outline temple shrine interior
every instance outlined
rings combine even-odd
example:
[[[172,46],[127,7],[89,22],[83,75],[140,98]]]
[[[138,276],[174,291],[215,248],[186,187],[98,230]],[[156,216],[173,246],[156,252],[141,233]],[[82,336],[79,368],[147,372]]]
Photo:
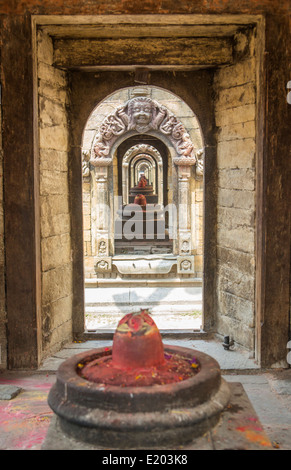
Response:
[[[111,339],[117,324],[124,315],[143,309],[150,312],[162,336],[198,341],[212,351],[213,344],[230,353],[238,351],[256,371],[290,372],[291,290],[291,203],[290,119],[291,115],[290,4],[288,0],[268,2],[264,0],[175,2],[171,0],[161,2],[75,1],[70,0],[14,2],[4,0],[0,8],[0,372],[36,371],[54,356],[61,360],[64,346],[70,344],[70,352],[80,343],[86,350],[86,342]]]

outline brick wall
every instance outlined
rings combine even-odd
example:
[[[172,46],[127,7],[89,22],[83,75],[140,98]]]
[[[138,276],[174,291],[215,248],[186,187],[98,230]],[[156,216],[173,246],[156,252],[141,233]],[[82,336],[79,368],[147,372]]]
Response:
[[[255,147],[256,118],[255,60],[252,54],[235,65],[220,69],[215,75],[215,86],[217,97],[215,106],[216,122],[218,129],[217,161],[218,179],[217,209],[217,332],[226,335],[230,335],[239,343],[251,350],[254,350],[255,318],[254,314],[255,296]]]
[[[52,68],[53,48],[51,40],[46,34],[38,33],[38,62],[39,104],[40,188],[41,245],[42,291],[43,351],[58,349],[63,341],[71,339],[72,331],[72,274],[69,197],[68,176],[68,129],[66,108],[67,100],[67,80],[65,72]]]

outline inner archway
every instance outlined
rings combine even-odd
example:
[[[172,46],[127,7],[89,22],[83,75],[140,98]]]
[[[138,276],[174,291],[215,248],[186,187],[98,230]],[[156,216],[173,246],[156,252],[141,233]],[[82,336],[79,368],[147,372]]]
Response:
[[[120,199],[114,234],[115,242],[115,254],[133,253],[131,254],[169,253],[173,253],[173,239],[169,237],[169,222],[168,211],[163,209],[168,207],[168,162],[171,156],[167,147],[160,139],[153,136],[140,134],[130,137],[120,144],[117,149],[118,189],[118,195]],[[136,229],[132,213],[140,208],[135,205],[141,204],[141,213],[136,215],[138,220],[143,219],[143,226],[140,225],[139,233],[134,234],[130,228]]]
[[[141,308],[149,308],[160,329],[200,329],[202,322],[203,232],[203,160],[204,152],[203,139],[197,118],[187,104],[174,94],[154,86],[121,89],[108,97],[94,109],[89,118],[83,134],[83,205],[85,268],[86,328],[96,330],[113,327],[122,315]],[[134,123],[133,118],[142,105],[149,107],[150,119],[146,116]],[[112,285],[114,293],[109,303],[102,302],[102,297],[107,299]],[[146,188],[142,191],[139,186],[141,176],[146,180]],[[142,192],[146,200],[146,204],[137,201]],[[122,285],[127,291],[118,293],[117,287]],[[107,289],[105,297],[100,295],[101,289]],[[131,230],[124,231],[125,226]]]

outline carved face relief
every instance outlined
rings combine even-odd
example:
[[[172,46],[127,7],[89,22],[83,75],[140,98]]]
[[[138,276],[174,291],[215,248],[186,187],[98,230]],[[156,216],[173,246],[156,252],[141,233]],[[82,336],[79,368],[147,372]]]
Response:
[[[182,269],[186,271],[187,270],[191,269],[191,264],[189,260],[185,260],[181,262],[181,265]]]
[[[179,256],[177,262],[177,272],[181,274],[187,274],[194,273],[194,256]]]
[[[97,265],[98,270],[99,269],[106,270],[108,269],[108,263],[104,260],[100,261]]]
[[[96,259],[96,262],[95,269],[97,273],[100,272],[98,273],[110,272],[112,267],[112,261],[111,257],[100,257]]]
[[[136,98],[131,101],[129,107],[129,129],[135,129],[139,131],[145,132],[150,126],[153,116],[153,105],[151,100],[147,98]]]

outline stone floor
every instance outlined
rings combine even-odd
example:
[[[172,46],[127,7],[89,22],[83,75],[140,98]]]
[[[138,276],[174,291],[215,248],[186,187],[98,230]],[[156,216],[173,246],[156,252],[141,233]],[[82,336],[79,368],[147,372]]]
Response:
[[[202,322],[202,286],[188,286],[170,287],[158,286],[154,287],[148,286],[141,286],[132,284],[125,287],[91,287],[85,289],[85,310],[86,328],[89,330],[102,330],[111,328],[115,329],[119,321],[125,314],[142,309],[150,309],[150,312],[159,329],[175,330],[178,329],[200,329]]]
[[[7,371],[0,373],[0,450],[21,450],[25,449],[36,450],[40,449],[47,433],[53,414],[47,404],[47,396],[50,389],[55,380],[55,372],[63,360],[79,352],[99,347],[105,347],[112,344],[112,340],[91,340],[84,342],[78,342],[69,344],[51,357],[47,358],[37,372],[25,371],[16,373]],[[291,369],[269,370],[261,370],[247,352],[239,348],[235,345],[232,350],[225,350],[220,340],[216,338],[208,339],[190,339],[168,338],[163,339],[165,344],[174,344],[197,349],[210,355],[219,362],[223,376],[227,381],[241,383],[274,449],[279,450],[291,450]],[[7,400],[7,386],[20,389],[20,393],[12,398]]]

